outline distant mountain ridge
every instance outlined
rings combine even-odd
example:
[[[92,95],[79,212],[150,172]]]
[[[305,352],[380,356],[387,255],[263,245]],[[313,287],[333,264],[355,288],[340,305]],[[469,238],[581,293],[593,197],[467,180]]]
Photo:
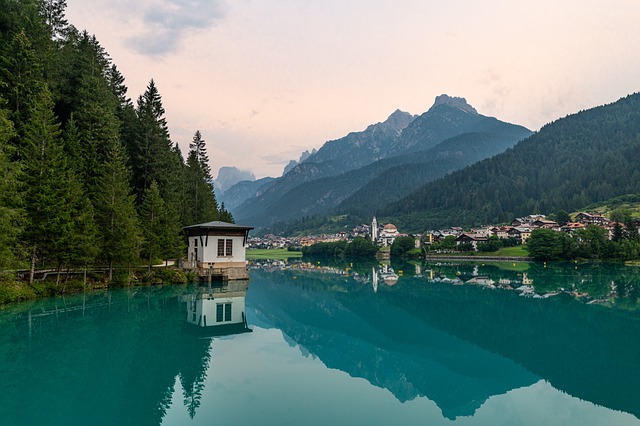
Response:
[[[232,186],[224,192],[217,196],[219,203],[225,203],[225,208],[233,214],[234,210],[245,201],[249,198],[258,194],[270,185],[276,178],[266,177],[256,180],[249,180],[241,181]]]
[[[318,151],[314,148],[311,152],[307,150],[302,153],[299,159],[300,160],[291,160],[285,167],[283,171],[283,175],[287,174],[290,171],[298,165],[317,152]]]
[[[303,163],[319,163],[332,162],[336,174],[342,172],[358,168],[371,163],[386,156],[401,133],[416,117],[398,109],[391,114],[385,121],[371,125],[361,132],[353,132],[342,138],[327,142],[315,153],[306,158]]]
[[[462,98],[456,98],[443,95],[436,98],[433,106],[425,113],[417,117],[397,109],[386,121],[369,126],[363,132],[352,132],[343,138],[325,143],[320,149],[272,183],[262,193],[248,199],[233,212],[237,220],[257,226],[268,226],[274,222],[329,212],[380,175],[395,167],[399,170],[409,167],[416,171],[394,194],[393,199],[406,194],[423,183],[503,151],[532,133],[528,129],[481,115]],[[379,197],[375,202],[380,203]]]

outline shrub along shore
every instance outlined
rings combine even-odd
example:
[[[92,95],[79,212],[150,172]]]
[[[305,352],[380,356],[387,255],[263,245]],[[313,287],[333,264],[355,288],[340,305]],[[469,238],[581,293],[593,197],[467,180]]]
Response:
[[[187,274],[183,270],[173,267],[161,267],[153,268],[150,272],[147,268],[137,267],[136,268],[116,270],[111,282],[108,282],[105,271],[95,271],[87,272],[86,279],[83,272],[71,275],[63,274],[59,280],[56,273],[47,273],[42,279],[36,280],[30,285],[27,281],[20,279],[16,273],[4,272],[0,274],[0,306],[11,303],[64,294],[69,294],[100,289],[175,284],[184,284],[197,281],[197,277]]]

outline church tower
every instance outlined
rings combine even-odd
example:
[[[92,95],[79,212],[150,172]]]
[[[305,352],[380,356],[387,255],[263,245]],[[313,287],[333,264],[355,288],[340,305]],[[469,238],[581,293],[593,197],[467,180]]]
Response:
[[[378,226],[377,221],[375,216],[374,216],[372,221],[371,232],[371,236],[372,242],[376,242],[378,238]]]

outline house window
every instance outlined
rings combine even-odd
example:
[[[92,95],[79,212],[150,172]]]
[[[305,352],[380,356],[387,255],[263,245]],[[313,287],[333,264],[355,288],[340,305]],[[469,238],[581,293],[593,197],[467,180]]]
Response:
[[[198,241],[196,237],[194,240],[194,247],[197,247],[198,245]]]
[[[223,304],[217,304],[216,309],[216,322],[230,322],[231,320],[231,303],[225,303]]]
[[[218,257],[231,257],[233,254],[233,241],[230,239],[218,239],[217,251]]]

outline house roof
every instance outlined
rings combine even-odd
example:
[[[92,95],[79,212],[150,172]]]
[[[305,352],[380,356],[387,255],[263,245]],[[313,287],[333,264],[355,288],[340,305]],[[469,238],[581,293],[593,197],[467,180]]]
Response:
[[[468,233],[463,233],[459,236],[458,236],[457,240],[464,240],[465,238],[477,241],[486,241],[489,239],[488,238],[484,236],[480,236],[476,234]]]
[[[584,228],[587,226],[582,223],[576,222],[569,222],[563,227],[566,228],[570,229],[575,228]]]
[[[253,227],[244,226],[226,222],[218,221],[213,221],[211,222],[203,223],[184,227],[183,229],[188,230],[204,229],[225,230],[235,230],[248,231],[254,229]]]

